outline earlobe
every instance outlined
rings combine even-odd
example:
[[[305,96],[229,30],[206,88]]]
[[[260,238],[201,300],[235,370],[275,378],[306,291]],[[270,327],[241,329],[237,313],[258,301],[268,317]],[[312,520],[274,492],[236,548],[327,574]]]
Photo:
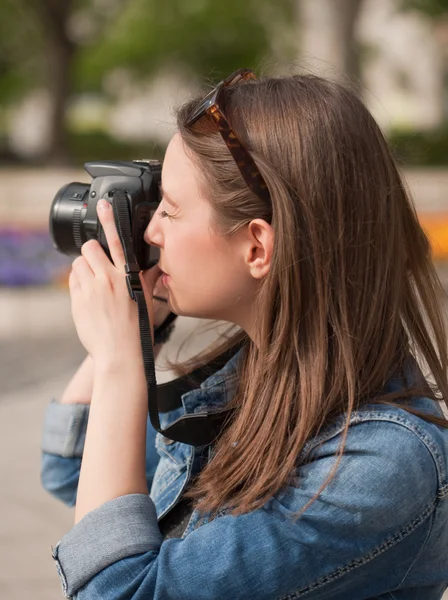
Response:
[[[265,261],[260,259],[256,259],[252,265],[250,272],[253,278],[261,280],[269,273],[270,267],[270,263],[266,263]]]
[[[249,223],[248,228],[249,240],[250,246],[247,261],[251,276],[256,279],[263,279],[269,273],[272,257],[274,241],[274,233],[271,225],[262,219],[255,219]]]

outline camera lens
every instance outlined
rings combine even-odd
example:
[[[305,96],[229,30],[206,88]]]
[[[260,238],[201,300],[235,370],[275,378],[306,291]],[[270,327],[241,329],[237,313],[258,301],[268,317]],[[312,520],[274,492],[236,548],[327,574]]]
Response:
[[[87,209],[87,203],[90,186],[88,184],[76,183],[69,183],[58,191],[53,201],[50,212],[49,227],[54,246],[58,250],[69,255],[79,255],[83,243],[87,241],[82,223]]]

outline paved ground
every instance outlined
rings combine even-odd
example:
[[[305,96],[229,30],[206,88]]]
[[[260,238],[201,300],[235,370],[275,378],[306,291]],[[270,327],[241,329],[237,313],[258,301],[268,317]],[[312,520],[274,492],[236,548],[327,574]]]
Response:
[[[7,600],[56,600],[62,597],[50,551],[50,544],[55,544],[72,525],[73,511],[50,497],[40,486],[39,475],[41,425],[44,411],[51,398],[59,396],[72,373],[83,357],[83,351],[76,338],[70,318],[70,311],[67,291],[63,289],[34,288],[26,290],[0,290],[0,476],[3,484],[0,488],[0,511],[3,516],[0,527],[0,600]],[[3,179],[0,171],[0,223],[10,222],[34,224],[46,220],[54,188],[74,178],[72,173],[62,173],[55,178],[48,172],[45,178],[34,172],[18,177],[11,173]],[[436,172],[432,174],[415,172],[412,184],[419,199],[419,207],[432,214],[447,210],[448,174]],[[194,321],[185,319],[177,337],[173,339],[173,347],[195,325]],[[441,263],[438,268],[448,291],[448,265]],[[196,343],[204,347],[214,334],[205,331]],[[426,204],[424,189],[420,189],[422,180],[426,181]],[[169,372],[158,376],[159,381],[169,377]],[[191,345],[184,353],[194,351]]]

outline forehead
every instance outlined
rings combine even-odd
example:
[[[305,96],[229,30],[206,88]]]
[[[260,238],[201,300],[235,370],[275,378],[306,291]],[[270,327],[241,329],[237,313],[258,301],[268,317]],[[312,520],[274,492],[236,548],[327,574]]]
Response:
[[[177,203],[189,202],[193,200],[201,198],[201,181],[198,169],[189,157],[185,151],[184,145],[180,134],[175,134],[168,145],[163,163],[162,174],[162,186],[164,191],[171,199]]]

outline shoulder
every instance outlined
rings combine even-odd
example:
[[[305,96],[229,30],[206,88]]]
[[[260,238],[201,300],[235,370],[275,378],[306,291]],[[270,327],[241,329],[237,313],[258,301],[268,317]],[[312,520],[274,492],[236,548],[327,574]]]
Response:
[[[372,520],[384,519],[388,522],[403,525],[427,511],[433,510],[440,493],[448,493],[446,478],[448,447],[448,432],[402,409],[381,405],[372,405],[365,410],[353,412],[341,456],[340,453],[344,436],[345,418],[340,419],[320,435],[310,440],[299,458],[297,472],[297,484],[288,488],[280,501],[293,511],[303,507],[303,499],[309,499],[318,493],[330,476],[334,474],[329,484],[323,490],[316,508],[325,504],[336,506],[343,511],[349,511],[363,519]]]
[[[424,447],[436,464],[437,471],[442,471],[446,462],[445,452],[448,441],[448,429],[444,429],[425,419],[408,411],[403,407],[378,404],[371,404],[351,413],[346,441],[346,449],[367,446],[385,450],[389,453],[403,455],[405,449],[414,450],[422,454]],[[339,444],[346,425],[346,418],[344,414],[319,434],[308,442],[302,453],[301,458],[323,445],[332,446]],[[412,408],[417,408],[420,412],[439,416],[443,414],[435,409],[436,403],[432,400],[420,398],[412,404]],[[396,444],[399,439],[401,444]]]

